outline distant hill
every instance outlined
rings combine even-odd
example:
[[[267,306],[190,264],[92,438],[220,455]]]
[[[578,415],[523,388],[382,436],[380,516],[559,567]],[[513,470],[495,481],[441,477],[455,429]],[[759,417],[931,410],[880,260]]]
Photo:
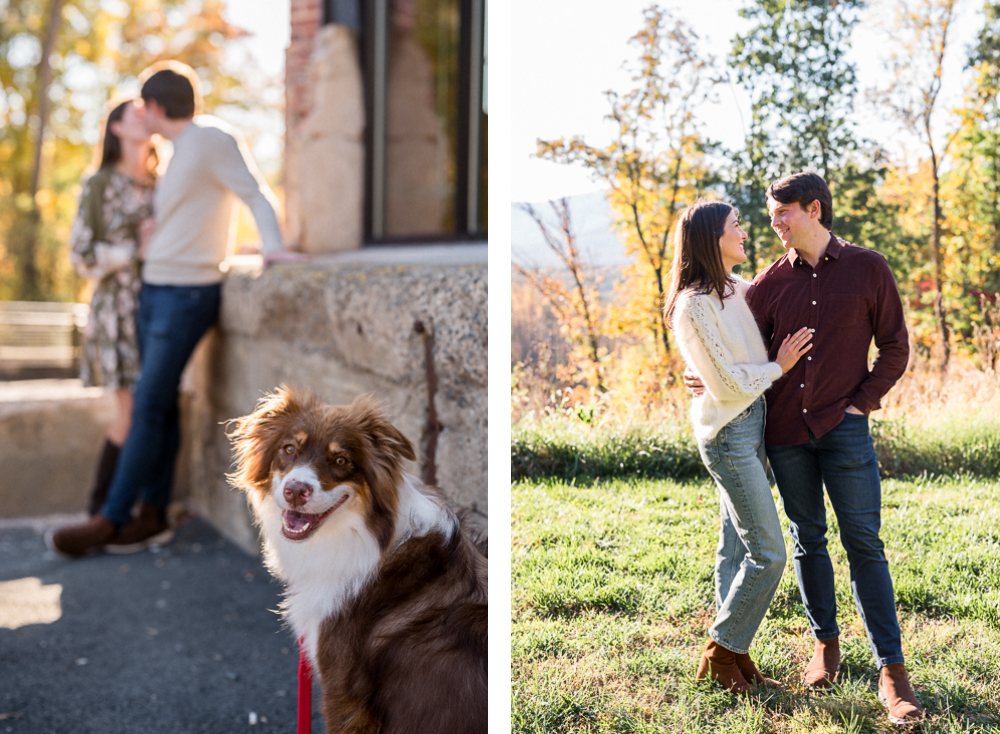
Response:
[[[631,259],[625,255],[624,247],[612,229],[612,218],[605,192],[598,192],[568,197],[571,223],[581,254],[587,264],[595,267],[618,266],[630,265]],[[511,261],[521,266],[546,268],[563,265],[547,245],[538,226],[530,216],[520,208],[518,201],[512,204],[511,221]],[[548,202],[531,203],[547,224],[558,234],[557,219]]]

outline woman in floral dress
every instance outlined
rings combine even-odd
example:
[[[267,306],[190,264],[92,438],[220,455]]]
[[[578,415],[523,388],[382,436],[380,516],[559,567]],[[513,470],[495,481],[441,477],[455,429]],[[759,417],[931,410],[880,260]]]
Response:
[[[79,210],[71,231],[71,260],[78,274],[95,281],[88,323],[85,330],[81,376],[85,386],[102,386],[115,391],[118,411],[115,421],[108,429],[90,501],[90,515],[95,514],[103,504],[117,461],[118,453],[129,432],[131,422],[133,387],[138,379],[140,364],[136,327],[143,241],[152,224],[152,196],[158,159],[151,137],[145,125],[141,100],[129,100],[112,105],[104,130],[99,169],[83,183]]]

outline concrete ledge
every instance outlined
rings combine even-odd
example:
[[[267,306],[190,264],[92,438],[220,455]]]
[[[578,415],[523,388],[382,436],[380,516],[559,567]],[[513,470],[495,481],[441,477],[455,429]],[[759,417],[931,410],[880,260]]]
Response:
[[[0,518],[17,518],[79,511],[85,508],[106,430],[114,418],[116,408],[113,394],[100,388],[84,388],[79,380],[35,380],[31,381],[0,383],[0,499]]]
[[[261,273],[260,258],[233,258],[224,287],[220,322],[199,345],[181,383],[183,443],[177,466],[174,496],[247,551],[257,552],[259,540],[243,495],[227,486],[232,458],[225,422],[250,412],[259,398],[282,383],[309,389],[331,403],[348,403],[361,393],[371,393],[381,400],[393,422],[415,445],[419,460],[409,470],[421,476],[430,446],[427,340],[431,336],[433,370],[437,381],[434,404],[440,426],[435,451],[436,483],[456,504],[487,516],[487,271],[486,244],[373,248],[317,257],[305,265],[281,265]],[[0,383],[0,518],[19,518],[81,511],[85,506],[106,428],[114,418],[114,395],[99,388],[83,388],[79,379]],[[424,326],[424,334],[413,329],[417,320]]]
[[[487,270],[485,245],[382,247],[316,257],[306,265],[281,265],[260,273],[258,259],[234,259],[223,289],[223,302],[219,325],[198,349],[186,379],[182,406],[185,423],[185,438],[178,479],[190,507],[215,525],[226,537],[247,549],[256,548],[258,540],[242,495],[228,488],[224,477],[231,469],[231,453],[224,422],[250,412],[261,396],[283,383],[311,390],[332,403],[345,404],[361,393],[372,393],[383,403],[392,421],[416,446],[420,461],[410,469],[419,475],[428,456],[430,434],[425,337],[413,329],[418,320],[433,337],[433,367],[437,382],[434,404],[440,425],[435,454],[437,485],[459,505],[487,515]]]

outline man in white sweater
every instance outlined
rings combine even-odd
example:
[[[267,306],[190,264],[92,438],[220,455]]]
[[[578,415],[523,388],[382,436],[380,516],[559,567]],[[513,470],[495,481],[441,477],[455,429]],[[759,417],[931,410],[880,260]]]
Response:
[[[181,374],[197,344],[218,317],[223,273],[220,267],[230,246],[234,208],[238,197],[250,207],[262,241],[265,264],[302,259],[302,254],[285,251],[276,214],[277,200],[256,167],[240,135],[222,121],[209,116],[194,117],[198,100],[196,75],[190,67],[173,61],[158,64],[146,71],[141,93],[147,129],[172,141],[175,151],[154,195],[155,226],[146,243],[138,319],[142,372],[136,387],[132,430],[125,444],[104,506],[88,523],[59,530],[49,537],[50,546],[64,555],[75,557],[102,546],[110,552],[128,552],[169,538],[166,508],[170,501],[174,463],[181,440],[177,400]],[[133,504],[142,495],[137,515],[132,517]]]

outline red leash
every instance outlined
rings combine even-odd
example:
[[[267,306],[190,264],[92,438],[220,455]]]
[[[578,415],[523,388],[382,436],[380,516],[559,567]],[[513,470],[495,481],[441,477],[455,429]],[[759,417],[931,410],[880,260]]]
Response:
[[[312,679],[313,673],[311,665],[304,647],[304,637],[299,639],[300,653],[298,676],[298,701],[297,734],[311,734],[312,704]]]

